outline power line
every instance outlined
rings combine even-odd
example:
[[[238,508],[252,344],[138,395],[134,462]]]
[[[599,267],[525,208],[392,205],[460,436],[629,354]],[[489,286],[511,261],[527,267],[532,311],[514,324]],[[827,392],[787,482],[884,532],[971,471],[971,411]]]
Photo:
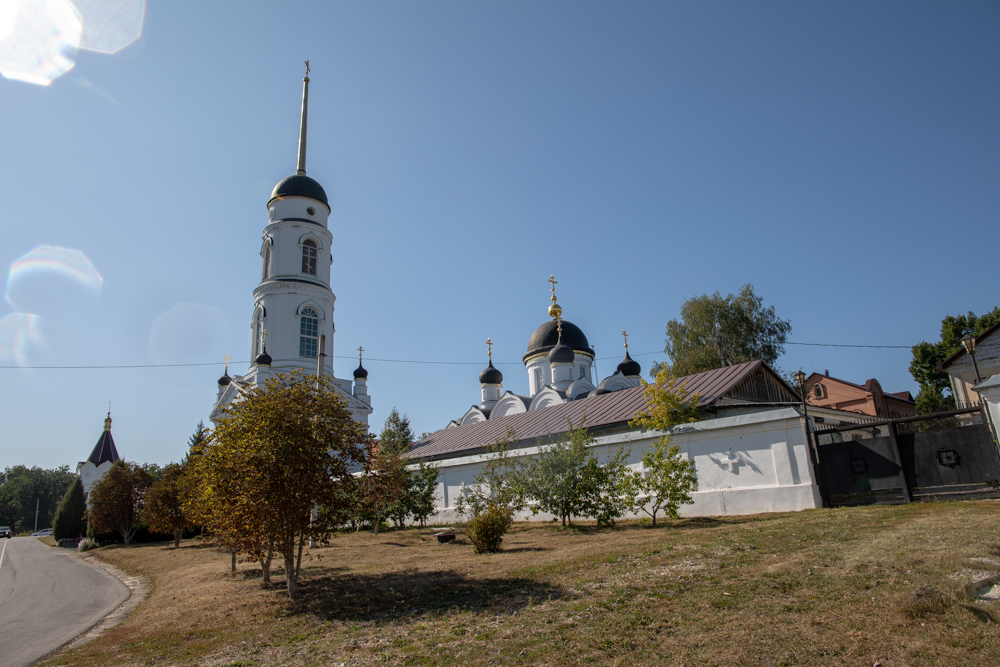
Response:
[[[158,368],[201,367],[224,365],[224,362],[203,362],[199,363],[163,364],[149,364],[83,365],[37,366],[0,365],[0,369],[65,370],[104,369],[135,369]],[[482,362],[441,361],[433,360],[415,360],[376,358],[371,357],[364,360],[373,362],[419,364],[428,365],[456,365],[481,366]],[[911,349],[911,346],[891,345],[866,345],[786,342],[787,345],[815,346],[845,348],[896,349]],[[633,353],[633,356],[646,356],[664,354],[661,350],[641,353]],[[495,362],[496,365],[520,366],[523,362]],[[355,359],[355,356],[331,355],[338,359]],[[230,362],[235,365],[252,363],[248,360]],[[613,356],[596,358],[596,360],[609,360],[619,358]],[[273,361],[300,361],[296,359],[281,359]]]

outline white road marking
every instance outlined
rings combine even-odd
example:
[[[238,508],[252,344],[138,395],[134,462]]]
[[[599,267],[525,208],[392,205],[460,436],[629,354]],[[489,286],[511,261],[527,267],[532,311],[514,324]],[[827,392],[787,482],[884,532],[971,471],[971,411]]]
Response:
[[[8,542],[9,544],[9,539],[5,541],[4,546],[2,550],[0,550],[0,568],[2,568],[3,561],[3,557],[4,557],[7,544]]]

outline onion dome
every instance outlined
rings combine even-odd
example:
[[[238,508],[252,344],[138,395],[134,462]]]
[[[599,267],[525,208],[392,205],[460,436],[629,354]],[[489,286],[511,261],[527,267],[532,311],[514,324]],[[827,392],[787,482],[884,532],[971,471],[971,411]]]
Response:
[[[548,352],[553,349],[560,339],[556,320],[549,320],[541,325],[534,331],[529,340],[526,353],[523,358],[526,363],[529,358]],[[562,342],[576,352],[584,354],[592,358],[594,353],[585,334],[579,327],[568,321],[562,319]]]
[[[598,396],[606,394],[612,393],[612,390],[608,389],[605,387],[599,387],[590,391],[587,396],[590,397]]]
[[[576,360],[574,350],[563,342],[561,336],[557,340],[557,344],[549,351],[548,358],[550,364],[563,363],[572,363]]]
[[[261,365],[270,366],[272,362],[272,358],[267,352],[265,347],[262,353],[256,358],[255,363],[257,365]]]
[[[481,384],[502,384],[503,376],[501,372],[492,365],[492,361],[490,360],[486,369],[485,369],[480,373],[479,378]]]
[[[641,375],[641,368],[640,364],[632,359],[629,355],[627,349],[624,360],[617,365],[617,370],[626,376],[637,376]]]
[[[227,386],[231,383],[232,379],[228,374],[228,370],[227,369],[223,376],[218,379],[218,386],[222,387]]]
[[[275,199],[294,196],[308,197],[317,200],[321,202],[329,207],[328,199],[324,189],[317,181],[305,175],[294,175],[284,179],[277,184],[273,190],[268,204]]]
[[[368,375],[368,371],[364,368],[362,364],[359,359],[359,364],[358,368],[354,370],[353,377],[356,379],[367,379]]]

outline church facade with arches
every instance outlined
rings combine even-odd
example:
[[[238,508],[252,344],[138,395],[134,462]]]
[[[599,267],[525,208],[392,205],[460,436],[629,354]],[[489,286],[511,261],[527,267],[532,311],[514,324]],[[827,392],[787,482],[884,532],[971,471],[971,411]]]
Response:
[[[296,371],[312,375],[333,375],[335,295],[331,285],[333,235],[329,226],[332,210],[325,189],[306,173],[306,150],[309,77],[304,78],[296,173],[280,181],[274,188],[267,204],[267,222],[263,229],[260,253],[260,281],[253,293],[254,302],[250,324],[250,367],[247,373],[230,377],[228,369],[218,381],[218,390],[211,417],[214,422],[222,416],[224,409],[249,387],[263,386],[267,379],[281,373]],[[360,360],[352,378],[333,378],[354,419],[367,425],[372,409],[367,387],[367,372]]]

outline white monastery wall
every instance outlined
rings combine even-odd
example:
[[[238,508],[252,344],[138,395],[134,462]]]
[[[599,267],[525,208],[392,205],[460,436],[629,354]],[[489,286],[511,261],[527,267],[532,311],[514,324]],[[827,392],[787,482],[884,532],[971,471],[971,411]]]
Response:
[[[793,408],[703,421],[674,429],[670,443],[679,445],[682,455],[694,461],[698,478],[698,490],[692,494],[693,504],[681,506],[681,516],[709,516],[791,511],[821,507],[821,498],[813,473],[806,442],[803,419]],[[454,512],[454,503],[464,486],[472,486],[485,458],[479,454],[437,462],[439,472],[436,505],[439,512],[429,520],[433,523],[452,523],[459,519]],[[631,450],[628,463],[635,470],[640,470],[642,456],[662,433],[655,431],[636,432],[599,436],[592,449],[603,461],[614,455],[622,444]],[[527,510],[516,515],[515,520],[549,521],[556,518],[544,512],[534,516]],[[535,446],[511,451],[514,456],[531,456],[538,453]],[[625,518],[639,518],[647,515],[639,513]]]

